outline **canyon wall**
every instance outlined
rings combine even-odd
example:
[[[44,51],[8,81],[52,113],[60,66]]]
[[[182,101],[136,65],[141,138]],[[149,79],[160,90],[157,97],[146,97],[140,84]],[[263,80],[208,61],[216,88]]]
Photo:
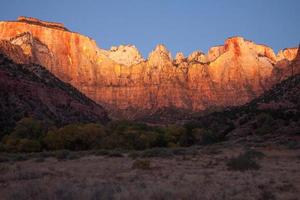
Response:
[[[270,47],[256,44],[241,37],[233,37],[226,40],[225,44],[211,48],[206,55],[198,50],[185,57],[182,53],[178,53],[174,60],[165,45],[159,45],[150,53],[148,58],[144,59],[135,47],[130,45],[123,45],[106,50],[97,46],[95,41],[85,36],[63,29],[42,25],[38,23],[31,23],[25,20],[18,21],[0,22],[0,40],[6,40],[21,47],[32,63],[36,63],[44,66],[60,79],[71,84],[89,97],[104,106],[112,113],[120,117],[122,112],[126,118],[135,118],[139,115],[153,113],[160,109],[173,108],[191,111],[199,111],[214,107],[223,107],[243,104],[251,100],[291,73],[289,68],[290,64],[296,56],[298,48],[293,48],[282,50],[276,55]]]

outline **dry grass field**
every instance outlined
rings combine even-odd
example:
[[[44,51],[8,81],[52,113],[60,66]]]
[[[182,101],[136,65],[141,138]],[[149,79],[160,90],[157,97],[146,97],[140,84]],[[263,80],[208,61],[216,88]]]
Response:
[[[156,149],[145,152],[106,153],[102,152],[57,152],[53,155],[42,154],[25,159],[20,155],[13,161],[2,158],[0,165],[0,199],[18,200],[27,199],[52,199],[56,200],[89,199],[93,200],[100,199],[151,199],[155,200],[172,199],[210,199],[215,200],[219,199],[268,200],[278,199],[295,200],[300,198],[300,149],[292,149],[281,146],[246,147],[242,145],[230,145],[223,144],[212,146],[173,150],[172,154],[165,149]]]

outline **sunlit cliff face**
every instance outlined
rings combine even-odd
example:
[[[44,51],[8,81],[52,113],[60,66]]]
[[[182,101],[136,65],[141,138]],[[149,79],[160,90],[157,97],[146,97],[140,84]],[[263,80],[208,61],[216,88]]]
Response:
[[[197,50],[187,57],[179,53],[174,60],[165,46],[159,45],[152,51],[147,59],[142,58],[138,50],[132,45],[124,45],[106,50],[99,48],[93,40],[87,37],[63,28],[57,28],[48,25],[43,22],[33,23],[24,19],[20,21],[0,22],[0,40],[7,40],[19,46],[31,60],[26,62],[38,63],[44,66],[60,79],[71,84],[97,102],[105,106],[112,112],[124,109],[128,118],[133,112],[128,111],[149,111],[153,112],[158,109],[169,107],[198,111],[206,109],[212,106],[226,106],[239,105],[247,102],[257,96],[281,79],[280,70],[287,69],[291,61],[295,58],[298,48],[281,50],[277,56],[270,47],[263,45],[258,45],[241,37],[233,37],[226,40],[224,45],[211,48],[207,55]]]

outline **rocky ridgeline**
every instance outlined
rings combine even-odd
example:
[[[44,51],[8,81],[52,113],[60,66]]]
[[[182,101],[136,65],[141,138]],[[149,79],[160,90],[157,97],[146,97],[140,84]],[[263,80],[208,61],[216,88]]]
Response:
[[[126,118],[134,118],[168,108],[173,108],[194,111],[200,111],[214,107],[222,107],[245,104],[290,75],[292,61],[296,58],[298,48],[290,48],[282,50],[276,55],[270,47],[256,44],[241,37],[228,38],[223,45],[213,47],[205,54],[197,50],[186,57],[180,51],[173,59],[171,54],[164,45],[157,45],[149,55],[147,59],[143,58],[136,47],[132,45],[123,45],[106,50],[99,48],[93,40],[77,33],[61,30],[49,25],[31,26],[31,20],[23,22],[0,22],[0,40],[7,40],[20,47],[29,58],[31,63],[36,63],[44,66],[55,75],[62,80],[69,83],[97,102],[105,106],[112,113],[119,117],[122,112]]]
[[[117,63],[122,64],[128,66],[132,65],[137,64],[144,61],[143,57],[142,56],[136,47],[132,45],[121,45],[117,47],[116,46],[112,46],[109,51],[106,51],[109,58],[116,62]]]
[[[67,31],[69,30],[65,28],[63,23],[53,22],[49,22],[40,20],[36,18],[30,17],[21,16],[16,19],[20,22],[22,22],[34,24],[44,26],[46,27],[59,29]]]

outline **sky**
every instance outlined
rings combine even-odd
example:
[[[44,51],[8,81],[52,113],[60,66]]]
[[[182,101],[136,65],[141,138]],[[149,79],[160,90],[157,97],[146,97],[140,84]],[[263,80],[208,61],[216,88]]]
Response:
[[[223,44],[226,38],[237,35],[253,41],[259,44],[264,44],[273,48],[276,52],[280,49],[297,46],[300,41],[300,0],[47,0],[1,0],[0,15],[0,20],[14,20],[19,16],[30,16],[45,20],[64,23],[68,29],[93,38],[97,43],[99,47],[108,49],[112,46],[117,46],[123,44],[133,44],[138,48],[144,57],[147,57],[157,44],[164,44],[171,52],[173,56],[178,52],[183,52],[186,56],[195,50],[199,50],[206,53],[210,47]]]

